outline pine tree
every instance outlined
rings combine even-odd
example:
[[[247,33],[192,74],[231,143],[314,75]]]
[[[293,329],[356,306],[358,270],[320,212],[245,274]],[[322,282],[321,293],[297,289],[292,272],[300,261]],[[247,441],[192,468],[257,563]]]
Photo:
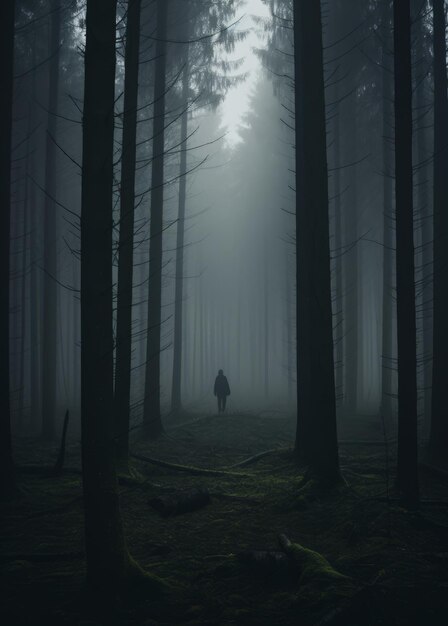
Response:
[[[115,371],[114,409],[117,444],[117,457],[119,464],[124,470],[128,470],[129,448],[130,401],[131,374],[133,267],[136,147],[137,125],[140,26],[141,0],[128,0],[126,35],[124,103],[123,122],[123,141],[121,171],[118,273],[117,302],[116,360]]]
[[[296,174],[297,309],[298,395],[298,422],[296,446],[300,459],[307,464],[311,474],[324,484],[331,485],[339,480],[339,466],[336,421],[336,409],[332,321],[329,235],[328,179],[326,145],[326,130],[321,11],[320,3],[312,3],[294,0],[294,42],[295,64]]]
[[[412,505],[418,501],[417,426],[416,332],[415,293],[413,200],[412,95],[411,36],[410,0],[394,0],[394,49],[395,89],[395,183],[396,205],[396,264],[397,312],[398,386],[398,452],[397,485],[402,492],[407,502]]]
[[[15,4],[14,0],[4,0],[0,6],[0,17],[3,29],[0,48],[3,67],[2,74],[2,88],[0,98],[0,168],[1,172],[0,181],[0,288],[0,500],[10,499],[15,494],[15,481],[11,441],[10,372],[10,356],[9,341],[10,319],[10,238],[11,200],[11,139],[12,117],[13,84],[14,34],[14,14]]]
[[[88,0],[86,19],[85,80],[83,118],[83,151],[81,229],[81,389],[82,460],[87,577],[90,586],[104,591],[117,590],[130,575],[142,573],[128,555],[120,511],[116,471],[113,420],[113,341],[112,318],[112,216],[113,158],[116,18],[116,0]]]
[[[448,183],[447,175],[448,169],[448,97],[447,92],[448,84],[446,66],[446,30],[445,3],[441,0],[433,0],[434,71],[434,179],[433,210],[434,232],[434,277],[433,364],[431,424],[429,448],[430,454],[437,462],[445,462],[448,442],[448,422],[446,404],[448,337]]]

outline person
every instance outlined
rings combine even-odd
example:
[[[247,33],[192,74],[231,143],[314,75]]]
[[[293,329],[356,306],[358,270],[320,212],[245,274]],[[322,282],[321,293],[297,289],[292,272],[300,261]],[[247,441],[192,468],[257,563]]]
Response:
[[[217,398],[218,404],[218,412],[223,412],[226,407],[226,400],[228,395],[230,395],[230,389],[229,384],[227,378],[224,374],[222,369],[220,369],[217,376],[215,380],[214,389],[214,394]]]

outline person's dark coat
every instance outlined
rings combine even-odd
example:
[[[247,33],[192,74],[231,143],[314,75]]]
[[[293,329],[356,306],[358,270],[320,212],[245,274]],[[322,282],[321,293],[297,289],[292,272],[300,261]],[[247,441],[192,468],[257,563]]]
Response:
[[[218,374],[215,381],[214,390],[214,395],[218,397],[224,397],[230,395],[230,389],[227,377],[222,374]]]

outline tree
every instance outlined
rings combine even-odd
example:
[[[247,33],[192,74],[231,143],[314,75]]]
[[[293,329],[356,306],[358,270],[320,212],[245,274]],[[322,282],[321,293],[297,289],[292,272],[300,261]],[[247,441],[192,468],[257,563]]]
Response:
[[[56,276],[57,272],[56,223],[56,204],[54,200],[56,184],[56,149],[55,138],[57,123],[58,107],[60,42],[61,32],[61,0],[51,0],[51,26],[50,49],[51,54],[49,84],[48,122],[46,140],[45,189],[46,193],[44,213],[44,239],[43,258],[44,272],[43,283],[44,287],[43,298],[44,305],[43,326],[42,376],[42,435],[47,439],[53,439],[55,434],[57,335],[57,291]]]
[[[396,207],[396,262],[397,320],[398,380],[398,447],[397,486],[402,492],[408,504],[415,504],[418,500],[417,429],[416,329],[414,259],[413,189],[412,134],[412,84],[410,0],[394,0],[394,56],[395,108],[395,185]]]
[[[14,0],[4,0],[0,6],[0,15],[3,31],[0,46],[3,67],[2,76],[2,87],[0,99],[0,199],[0,307],[0,500],[10,499],[15,494],[15,479],[12,455],[10,409],[10,358],[9,341],[10,319],[10,238],[11,189],[11,139],[12,117],[13,85],[14,31],[14,16],[15,4]]]
[[[116,350],[114,405],[115,425],[117,441],[117,458],[121,467],[128,470],[130,407],[132,323],[133,267],[135,184],[136,146],[138,94],[141,0],[129,0],[128,4],[126,34],[124,102],[123,123],[123,140],[121,172],[119,249],[118,266]]]
[[[447,178],[448,166],[448,84],[446,66],[446,31],[445,4],[443,0],[433,0],[434,71],[434,177],[433,212],[434,234],[434,283],[433,335],[434,341],[433,352],[432,399],[429,451],[434,460],[445,462],[448,442],[448,423],[446,407],[447,365],[446,361],[448,352],[448,296],[447,292],[448,252],[448,182]]]
[[[383,137],[382,142],[383,190],[383,290],[382,313],[382,332],[381,405],[380,409],[385,424],[389,424],[392,417],[392,359],[393,337],[393,306],[392,289],[393,267],[393,239],[392,224],[393,214],[392,205],[393,201],[392,156],[389,138],[393,115],[392,107],[393,95],[393,85],[390,69],[389,52],[391,21],[392,15],[390,2],[384,2],[381,17],[381,65],[382,71],[381,80],[382,102],[382,129]]]
[[[83,155],[82,178],[81,234],[81,404],[83,483],[87,571],[89,585],[107,590],[117,589],[126,578],[141,571],[128,555],[120,512],[116,471],[113,420],[113,340],[112,317],[112,215],[113,159],[116,16],[116,0],[88,0],[86,19],[85,79],[83,119]]]
[[[143,432],[146,437],[153,439],[161,435],[163,431],[160,406],[160,359],[162,283],[162,258],[164,183],[165,121],[167,40],[167,26],[168,0],[157,0],[156,4],[157,18],[156,33],[155,76],[154,80],[153,145],[151,189],[150,258],[149,262],[147,343],[143,422]]]
[[[181,380],[182,346],[183,302],[183,282],[185,223],[187,168],[188,116],[189,82],[189,56],[187,47],[187,54],[183,71],[182,82],[182,104],[183,109],[181,120],[181,134],[180,138],[181,144],[180,172],[179,193],[178,216],[176,247],[175,306],[173,350],[173,363],[172,396],[171,403],[173,411],[178,412],[181,408]]]
[[[296,192],[297,292],[298,414],[296,448],[300,459],[306,462],[311,473],[320,481],[328,485],[334,484],[339,478],[339,465],[337,439],[331,296],[328,199],[328,179],[326,145],[325,97],[324,86],[321,11],[320,2],[313,3],[294,0],[296,159]]]

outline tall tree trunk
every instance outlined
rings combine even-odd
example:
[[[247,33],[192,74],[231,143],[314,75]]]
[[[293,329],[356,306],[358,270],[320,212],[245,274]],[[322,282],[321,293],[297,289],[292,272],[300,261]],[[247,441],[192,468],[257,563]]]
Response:
[[[176,248],[175,293],[174,328],[173,367],[171,409],[175,414],[182,410],[181,387],[182,352],[183,292],[184,254],[185,219],[186,197],[187,165],[188,106],[189,84],[188,45],[186,53],[187,57],[184,65],[182,83],[182,105],[183,109],[181,119],[181,143],[178,217]]]
[[[392,173],[393,169],[390,136],[392,132],[393,116],[392,104],[393,92],[392,78],[389,69],[389,49],[392,14],[390,2],[384,2],[383,6],[381,30],[382,46],[381,55],[382,77],[382,131],[383,135],[382,146],[383,181],[383,291],[382,314],[382,367],[381,372],[382,382],[381,405],[380,410],[385,424],[389,427],[393,414],[392,387],[393,343],[393,299],[392,294],[393,272],[393,186]]]
[[[119,246],[117,300],[116,360],[115,373],[114,409],[117,457],[119,467],[125,471],[129,470],[129,434],[130,412],[131,360],[132,334],[133,265],[136,146],[138,93],[139,53],[141,0],[129,0],[127,16],[125,62],[122,165],[121,178]]]
[[[56,244],[57,228],[56,224],[57,210],[54,200],[56,193],[56,146],[54,142],[56,138],[58,106],[60,45],[61,33],[61,0],[51,0],[51,24],[50,51],[53,56],[50,63],[48,117],[46,144],[45,187],[46,193],[44,215],[44,244],[43,257],[44,275],[43,279],[44,291],[43,295],[44,305],[43,330],[42,370],[42,434],[45,439],[53,439],[55,434],[57,351],[57,286],[56,282],[57,268],[57,248]]]
[[[347,162],[354,164],[347,169],[348,179],[348,187],[346,209],[345,231],[346,236],[345,271],[346,284],[345,311],[345,355],[346,359],[345,366],[345,389],[344,404],[349,414],[354,415],[357,411],[359,380],[359,369],[361,361],[359,339],[360,335],[359,294],[359,264],[360,258],[358,242],[358,183],[357,179],[358,169],[356,165],[358,150],[357,116],[358,110],[356,90],[350,99],[349,116],[351,127],[348,133],[348,139],[345,153]]]
[[[292,317],[293,295],[291,285],[291,275],[289,258],[286,254],[285,280],[286,316],[286,331],[287,353],[287,382],[288,402],[291,403],[293,399],[293,343],[294,339],[293,334],[293,321]]]
[[[397,486],[402,492],[408,504],[413,505],[418,501],[417,428],[416,336],[416,327],[414,265],[413,190],[412,133],[412,85],[410,0],[394,0],[394,58],[395,80],[395,166],[396,194],[396,256],[398,377],[398,451]]]
[[[263,361],[264,367],[264,373],[263,380],[265,400],[269,399],[269,345],[270,341],[269,326],[269,295],[268,291],[269,279],[269,265],[268,260],[269,248],[266,240],[265,242],[264,251],[264,266],[263,279],[264,313],[263,317],[264,325],[263,335],[264,343],[264,357]]]
[[[22,431],[24,422],[25,390],[26,354],[26,312],[27,308],[26,304],[27,296],[27,259],[29,256],[30,245],[28,232],[29,226],[29,215],[30,211],[29,202],[29,192],[30,154],[31,135],[32,131],[31,121],[32,119],[30,107],[28,111],[29,115],[28,122],[25,163],[25,177],[24,188],[23,211],[22,240],[21,286],[20,301],[21,314],[20,315],[20,333],[19,337],[20,345],[19,380],[18,391],[19,395],[18,402],[18,418],[19,430]]]
[[[72,299],[73,313],[73,351],[72,355],[73,363],[73,379],[72,384],[73,384],[75,408],[79,410],[80,404],[80,360],[79,356],[80,352],[80,302],[79,298],[76,294]],[[73,269],[73,284],[75,288],[78,288],[79,280],[79,267],[77,262]]]
[[[36,186],[32,181],[28,181],[29,187],[30,219],[30,306],[29,327],[30,339],[30,425],[34,433],[40,432],[41,426],[41,411],[42,407],[40,398],[41,384],[41,368],[42,362],[39,356],[39,333],[41,317],[41,310],[38,285],[40,271],[37,266],[40,245],[38,207]],[[35,128],[37,116],[35,104],[37,91],[37,79],[35,71],[32,80],[32,100],[30,106],[30,128]],[[33,38],[32,66],[36,66],[36,33]],[[30,158],[31,162],[30,168],[34,176],[36,164],[36,156],[32,153]],[[33,151],[37,148],[35,138],[32,143]]]
[[[157,33],[155,71],[154,97],[153,147],[151,189],[151,209],[148,312],[147,343],[143,424],[143,433],[146,438],[154,439],[161,435],[163,431],[160,406],[160,361],[161,327],[163,221],[164,187],[165,113],[166,71],[166,48],[168,0],[157,0]]]
[[[328,182],[326,143],[325,95],[324,88],[321,9],[320,2],[306,2],[294,0],[294,24],[296,108],[296,212],[298,324],[298,376],[301,380],[298,385],[298,408],[300,419],[298,426],[296,445],[306,461],[311,474],[324,484],[334,484],[339,478],[339,464],[337,438],[331,295],[331,277],[329,239]],[[307,343],[302,343],[307,334],[309,339]],[[303,371],[307,363],[309,372]],[[304,448],[308,451],[305,457]]]
[[[448,337],[448,204],[448,106],[446,60],[446,33],[445,6],[444,0],[433,0],[434,46],[434,202],[433,210],[434,220],[434,309],[433,332],[434,343],[433,348],[432,401],[430,440],[429,451],[435,460],[446,462],[446,454],[448,442],[448,423],[446,405]]]
[[[9,345],[10,315],[10,239],[11,211],[11,141],[12,119],[13,82],[14,32],[14,0],[4,0],[0,5],[0,21],[2,25],[2,36],[0,40],[0,53],[2,61],[2,86],[0,98],[0,223],[0,406],[0,500],[7,500],[14,496],[15,490],[15,477],[12,457],[10,411],[10,349]]]
[[[297,421],[295,443],[295,450],[300,464],[307,464],[311,457],[308,445],[310,416],[312,411],[311,371],[310,367],[311,359],[312,339],[309,331],[311,323],[309,297],[311,285],[310,267],[308,263],[310,258],[310,240],[305,235],[304,229],[306,225],[305,215],[304,154],[304,98],[300,97],[299,92],[300,84],[304,90],[304,82],[301,39],[303,27],[301,23],[302,18],[299,0],[295,0],[293,5],[294,27],[294,71],[295,93],[295,150],[296,222],[296,321],[297,331],[296,336],[297,346],[296,355],[297,365],[296,369],[297,383]]]
[[[414,134],[416,155],[415,162],[415,211],[418,221],[417,234],[419,238],[420,252],[417,256],[419,267],[418,281],[420,285],[416,291],[417,323],[417,359],[420,363],[420,374],[417,378],[417,384],[422,387],[421,398],[418,406],[423,415],[424,432],[427,439],[429,434],[431,413],[432,345],[432,209],[429,202],[428,191],[429,187],[428,138],[427,106],[429,88],[427,75],[428,71],[426,55],[428,50],[425,41],[427,27],[425,23],[426,4],[419,0],[412,0],[411,7],[413,50],[413,65],[415,69],[413,80],[415,95],[416,122],[414,126]]]
[[[198,293],[196,289],[195,294],[194,312],[193,321],[193,330],[192,328],[193,336],[192,365],[192,383],[191,394],[190,398],[197,396],[198,360],[199,338],[198,328],[199,310],[198,297]]]
[[[343,315],[343,274],[342,251],[342,201],[341,178],[341,132],[340,107],[338,104],[334,112],[334,166],[335,170],[334,175],[334,240],[335,256],[334,271],[335,293],[335,307],[338,313],[335,319],[335,331],[334,335],[335,347],[335,390],[338,398],[343,398],[344,394],[344,370]],[[340,99],[338,84],[337,81],[335,88],[334,98],[336,102]]]
[[[81,384],[83,489],[85,513],[85,534],[88,584],[103,590],[118,589],[134,567],[127,551],[121,518],[116,474],[113,420],[113,340],[112,313],[112,202],[115,68],[116,0],[88,0],[86,21],[85,80],[83,119],[83,151],[81,229]]]

